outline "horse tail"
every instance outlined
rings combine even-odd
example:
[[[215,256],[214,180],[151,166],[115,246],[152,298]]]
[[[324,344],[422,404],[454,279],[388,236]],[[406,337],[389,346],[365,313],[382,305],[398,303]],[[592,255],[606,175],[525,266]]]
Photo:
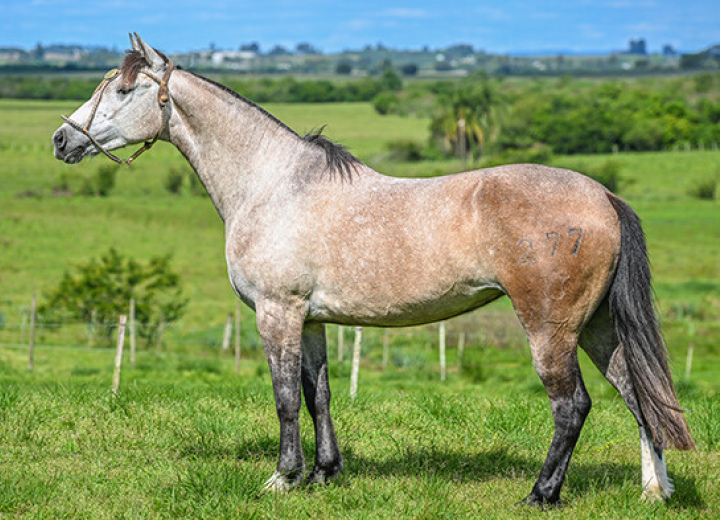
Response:
[[[661,449],[666,447],[665,433],[676,448],[683,450],[695,449],[695,445],[678,400],[671,375],[668,360],[668,352],[662,336],[655,309],[646,244],[639,217],[627,203],[608,192],[608,197],[619,218],[621,230],[621,249],[614,279],[609,291],[610,312],[619,342],[623,347],[627,366],[638,397],[640,407],[655,445]]]

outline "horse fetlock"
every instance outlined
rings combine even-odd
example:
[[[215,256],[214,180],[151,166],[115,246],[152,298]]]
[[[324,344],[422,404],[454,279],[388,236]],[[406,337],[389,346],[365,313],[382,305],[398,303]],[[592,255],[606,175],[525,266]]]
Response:
[[[324,484],[325,485],[329,484],[329,481],[340,475],[343,470],[342,464],[341,462],[329,467],[322,467],[316,466],[308,476],[305,482],[308,486]]]
[[[281,492],[279,493],[290,491],[302,483],[304,474],[304,467],[298,469],[286,472],[276,471],[265,483],[262,489],[262,493],[275,492]]]

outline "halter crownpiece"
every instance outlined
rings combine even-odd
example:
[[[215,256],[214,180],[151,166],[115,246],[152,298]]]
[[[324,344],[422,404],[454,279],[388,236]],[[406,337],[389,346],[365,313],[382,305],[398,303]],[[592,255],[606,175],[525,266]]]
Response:
[[[61,118],[68,124],[88,137],[94,146],[110,159],[119,164],[125,164],[129,165],[138,157],[143,153],[151,148],[159,138],[163,131],[168,120],[166,108],[170,98],[168,84],[171,75],[174,69],[174,65],[171,59],[168,59],[166,70],[162,78],[159,78],[147,70],[139,71],[159,84],[158,95],[157,94],[158,103],[161,108],[161,128],[152,140],[146,141],[141,148],[136,151],[133,155],[126,159],[122,159],[113,154],[105,148],[91,135],[89,130],[105,91],[110,83],[117,77],[120,72],[118,69],[112,69],[105,74],[103,80],[96,89],[91,98],[96,97],[89,117],[84,126],[62,114]]]

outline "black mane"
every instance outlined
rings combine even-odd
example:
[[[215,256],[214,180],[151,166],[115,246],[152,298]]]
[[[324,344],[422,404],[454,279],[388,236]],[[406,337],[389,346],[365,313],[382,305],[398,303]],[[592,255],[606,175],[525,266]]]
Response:
[[[327,169],[332,173],[339,173],[341,180],[352,180],[353,174],[357,172],[358,165],[362,164],[362,161],[349,152],[346,147],[337,143],[322,135],[323,127],[318,130],[310,132],[303,137],[303,140],[321,148],[325,151]]]
[[[322,135],[323,127],[316,131],[311,131],[303,137],[262,107],[228,87],[222,84],[190,71],[186,71],[198,78],[212,85],[229,94],[259,111],[280,127],[295,135],[303,141],[319,148],[325,152],[326,160],[326,171],[330,171],[331,175],[335,173],[340,175],[341,180],[352,180],[353,174],[357,172],[357,167],[362,164],[362,161],[350,153],[345,146],[339,144]]]

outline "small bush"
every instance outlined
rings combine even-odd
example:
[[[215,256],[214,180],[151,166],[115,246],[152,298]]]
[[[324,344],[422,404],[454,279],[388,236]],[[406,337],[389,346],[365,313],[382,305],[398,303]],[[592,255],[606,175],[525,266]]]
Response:
[[[97,195],[103,197],[107,197],[114,188],[115,187],[116,177],[118,166],[116,165],[103,165],[98,168],[95,175],[95,190]]]
[[[718,175],[698,181],[688,189],[688,195],[699,200],[716,200],[716,196],[718,183]]]
[[[88,178],[83,178],[82,182],[78,191],[78,194],[84,196],[95,196],[96,194],[95,188],[92,180]]]
[[[91,178],[84,178],[78,192],[81,196],[94,196],[107,197],[115,186],[118,165],[108,165],[107,164],[99,167]]]
[[[621,164],[615,160],[610,159],[601,163],[592,169],[588,173],[590,177],[599,182],[609,190],[614,193],[618,193],[620,189],[620,185],[622,181],[620,174]]]
[[[373,105],[377,113],[381,115],[386,115],[394,112],[399,107],[399,101],[397,95],[392,92],[385,91],[378,94],[373,100]]]
[[[387,143],[387,148],[390,153],[390,159],[395,161],[412,162],[417,162],[423,160],[423,145],[415,141],[401,139]]]
[[[55,288],[49,290],[38,310],[39,319],[46,323],[66,322],[68,318],[82,321],[90,328],[98,327],[105,332],[106,343],[110,344],[113,328],[118,316],[126,312],[131,297],[136,300],[136,320],[139,334],[147,339],[148,344],[154,341],[161,328],[178,320],[183,314],[188,302],[182,295],[181,277],[170,268],[170,256],[151,257],[144,265],[132,258],[125,257],[112,248],[105,255],[76,267],[73,273],[66,271]]]
[[[184,175],[183,171],[177,168],[171,168],[168,172],[165,179],[164,185],[167,191],[172,194],[177,195],[181,193]]]

